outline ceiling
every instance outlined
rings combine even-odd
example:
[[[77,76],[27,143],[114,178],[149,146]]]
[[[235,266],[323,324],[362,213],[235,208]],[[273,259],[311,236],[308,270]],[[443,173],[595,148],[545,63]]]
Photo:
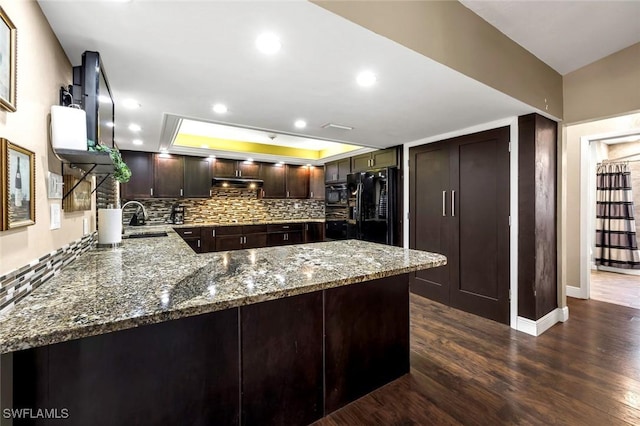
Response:
[[[634,44],[640,42],[640,1],[627,0],[617,1],[574,1],[558,0],[536,1],[512,1],[460,0],[461,3],[561,74],[566,74]]]
[[[83,50],[100,51],[116,104],[115,137],[119,148],[154,152],[169,147],[171,152],[179,152],[180,148],[170,146],[184,118],[253,129],[259,137],[277,133],[276,144],[287,135],[353,144],[371,148],[384,148],[495,120],[537,111],[531,107],[411,50],[306,1],[127,1],[39,0],[39,4],[73,65],[80,65]],[[265,55],[255,48],[255,39],[266,30],[280,36],[282,48],[277,54]],[[378,80],[372,87],[364,88],[356,85],[356,75],[363,70],[372,70]],[[137,111],[123,108],[121,102],[132,97],[142,105]],[[223,102],[229,108],[226,114],[214,114],[212,105]],[[301,158],[290,162],[320,164],[337,156],[311,161]],[[189,153],[209,155],[212,149],[189,148]],[[297,130],[292,123],[298,119],[307,120],[306,128]],[[353,130],[321,127],[328,123],[350,126]],[[254,159],[275,160],[277,156],[255,154]],[[130,122],[142,127],[138,133],[128,130]],[[143,146],[132,145],[133,139],[142,139]]]

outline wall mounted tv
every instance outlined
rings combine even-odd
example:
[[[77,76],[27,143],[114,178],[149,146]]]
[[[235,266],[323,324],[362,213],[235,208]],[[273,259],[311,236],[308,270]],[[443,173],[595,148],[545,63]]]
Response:
[[[115,117],[115,108],[112,95],[106,74],[98,52],[85,51],[82,56],[82,65],[73,67],[73,81],[74,85],[73,92],[75,102],[79,102],[86,113],[88,146],[90,151],[98,142],[110,147],[115,147],[113,122]]]

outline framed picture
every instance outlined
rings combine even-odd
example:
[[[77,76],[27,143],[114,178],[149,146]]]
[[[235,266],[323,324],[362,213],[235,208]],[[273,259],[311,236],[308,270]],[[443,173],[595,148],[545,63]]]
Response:
[[[2,198],[0,204],[2,208],[0,212],[0,230],[6,230],[34,224],[36,219],[35,212],[35,154],[31,151],[14,144],[5,139],[0,139],[0,146],[1,152],[0,156],[1,174],[0,190]]]
[[[67,191],[76,186],[71,193],[64,198],[62,202],[62,209],[66,212],[71,212],[82,211],[91,209],[91,200],[92,186],[91,182],[80,178],[77,178],[71,175],[64,175],[64,189]]]
[[[63,199],[63,177],[55,173],[49,172],[48,175],[48,199]]]
[[[17,31],[16,28],[4,10],[0,6],[0,107],[8,111],[12,112],[16,111],[16,35]]]

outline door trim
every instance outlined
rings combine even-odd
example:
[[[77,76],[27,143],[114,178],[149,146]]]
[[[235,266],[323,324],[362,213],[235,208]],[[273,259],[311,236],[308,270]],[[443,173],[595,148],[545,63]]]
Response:
[[[409,218],[409,181],[408,177],[409,163],[409,148],[474,133],[490,130],[501,127],[510,126],[510,140],[511,144],[510,161],[510,216],[511,220],[510,235],[510,269],[509,273],[511,298],[510,303],[510,324],[511,328],[519,330],[518,323],[518,197],[518,117],[514,116],[506,119],[494,121],[410,142],[403,144],[403,168],[405,176],[403,180],[403,214],[405,221],[403,232],[403,247],[409,248],[410,223]]]

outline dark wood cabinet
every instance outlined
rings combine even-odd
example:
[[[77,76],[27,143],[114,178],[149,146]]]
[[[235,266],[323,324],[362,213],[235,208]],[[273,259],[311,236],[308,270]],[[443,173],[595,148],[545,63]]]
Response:
[[[254,162],[238,161],[238,165],[239,177],[246,178],[258,178],[260,174],[261,164]]]
[[[130,169],[132,174],[129,182],[125,184],[120,184],[120,195],[122,199],[126,200],[150,198],[154,196],[153,191],[153,177],[154,179],[152,153],[133,151],[122,151],[121,153],[123,160]]]
[[[201,252],[205,253],[210,252],[216,251],[215,242],[216,244],[216,227],[202,227],[200,233],[201,231]]]
[[[287,198],[308,198],[309,190],[309,168],[306,166],[301,166],[285,165],[286,193]]]
[[[202,253],[203,251],[201,235],[202,227],[190,227],[186,228],[173,228],[193,250],[197,253]]]
[[[346,158],[344,159],[338,160],[326,163],[325,168],[325,182],[346,182],[347,176],[351,171],[351,158]]]
[[[262,194],[263,198],[274,198],[279,199],[286,198],[285,167],[281,165],[271,164],[262,164],[260,177],[264,182],[262,189]]]
[[[310,222],[305,224],[304,241],[306,243],[319,242],[324,241],[324,223],[320,222]]]
[[[504,323],[509,323],[509,193],[510,189],[509,166],[509,127],[467,135],[441,142],[410,148],[410,204],[411,220],[410,247],[422,250],[439,252],[446,255],[448,260],[446,267],[434,269],[434,273],[420,272],[412,274],[411,286],[412,291],[469,312]]]
[[[324,200],[325,198],[325,186],[324,167],[312,166],[309,169],[309,199]]]
[[[193,157],[185,156],[184,159],[184,187],[183,196],[196,198],[201,197],[211,197],[210,189],[212,185],[211,163],[208,158]]]
[[[389,167],[394,167],[398,166],[397,153],[397,148],[389,148],[382,150],[377,150],[370,153],[352,157],[351,160],[351,168],[352,172],[360,172],[368,170]]]
[[[242,161],[225,159],[216,159],[214,166],[214,176],[217,177],[246,178],[257,178],[260,174],[260,163]]]
[[[557,150],[557,123],[538,114],[531,114],[519,117],[518,124],[518,304],[518,315],[536,321],[557,308],[557,257],[556,208],[557,168],[556,160]]]
[[[184,158],[178,155],[162,154],[156,154],[154,157],[154,197],[165,198],[177,198],[183,196],[184,180]]]
[[[217,158],[214,160],[214,164],[213,168],[215,177],[237,177],[237,173],[236,162],[235,160],[221,159]]]

